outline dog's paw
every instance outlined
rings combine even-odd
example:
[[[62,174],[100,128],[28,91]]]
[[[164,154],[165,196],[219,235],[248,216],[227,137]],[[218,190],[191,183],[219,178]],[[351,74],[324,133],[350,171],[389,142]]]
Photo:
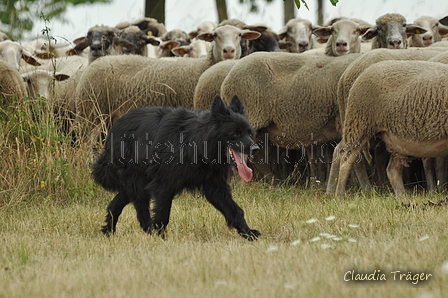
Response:
[[[109,236],[115,232],[116,231],[111,230],[109,226],[107,225],[103,226],[102,226],[101,230],[104,235]]]
[[[257,230],[250,230],[247,232],[239,232],[240,235],[244,238],[250,241],[254,241],[258,239],[261,235],[261,233]]]

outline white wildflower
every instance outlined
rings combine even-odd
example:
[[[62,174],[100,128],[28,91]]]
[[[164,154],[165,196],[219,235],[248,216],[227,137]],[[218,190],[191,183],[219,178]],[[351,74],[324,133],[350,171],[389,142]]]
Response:
[[[269,246],[267,250],[265,251],[269,253],[271,252],[278,251],[278,246],[272,245],[270,246]]]
[[[316,218],[312,218],[308,220],[306,220],[306,223],[310,224],[314,223],[318,221]]]
[[[419,238],[419,240],[420,242],[428,239],[429,238],[429,234],[428,236],[427,234]]]
[[[335,220],[335,216],[332,215],[325,218],[326,221],[331,221]]]
[[[302,242],[300,241],[302,240],[298,239],[292,242],[293,247],[294,246],[296,246],[300,244]]]
[[[321,238],[318,236],[313,238],[309,241],[311,242],[315,242],[320,240]]]

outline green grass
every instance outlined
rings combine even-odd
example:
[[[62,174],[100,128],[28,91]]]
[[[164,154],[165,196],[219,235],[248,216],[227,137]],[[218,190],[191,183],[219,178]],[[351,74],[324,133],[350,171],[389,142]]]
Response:
[[[245,211],[248,224],[262,232],[262,236],[257,242],[247,242],[233,230],[228,230],[222,216],[201,197],[185,193],[174,201],[166,240],[143,233],[139,226],[132,206],[126,207],[118,224],[116,234],[108,238],[101,234],[100,228],[105,217],[105,207],[113,195],[95,188],[93,194],[73,203],[23,202],[0,212],[0,297],[11,297],[258,297],[444,297],[448,291],[448,273],[443,266],[448,259],[446,223],[447,211],[446,207],[434,207],[410,209],[402,207],[393,197],[355,195],[339,202],[327,196],[317,199],[311,191],[296,188],[274,187],[259,183],[234,183],[234,197]],[[387,281],[356,282],[343,280],[344,274],[351,270],[370,273],[377,269],[386,274]],[[404,273],[430,273],[429,281],[413,284],[409,281],[394,281],[392,272],[398,270]],[[325,220],[333,215],[335,220]]]
[[[322,188],[305,189],[301,186],[279,185],[257,182],[246,184],[237,179],[232,181],[234,198],[243,209],[250,227],[261,231],[262,237],[256,242],[248,242],[226,226],[223,216],[199,195],[184,193],[174,201],[166,240],[147,235],[140,228],[132,206],[126,207],[118,223],[116,234],[108,238],[99,231],[106,214],[106,207],[113,196],[91,182],[88,165],[93,159],[88,145],[72,144],[70,138],[60,133],[50,113],[30,113],[26,101],[12,109],[1,109],[0,142],[0,268],[0,297],[242,297],[446,297],[448,290],[448,239],[447,226],[448,210],[446,206],[422,206],[427,200],[438,201],[446,198],[446,194],[428,196],[413,194],[402,201],[417,203],[417,208],[403,207],[398,200],[381,190],[366,195],[351,189],[343,201],[325,195]],[[384,282],[344,281],[344,275],[352,269],[357,273],[370,273],[380,270],[388,279]],[[432,274],[428,281],[413,285],[411,281],[393,280],[393,271],[407,272]]]

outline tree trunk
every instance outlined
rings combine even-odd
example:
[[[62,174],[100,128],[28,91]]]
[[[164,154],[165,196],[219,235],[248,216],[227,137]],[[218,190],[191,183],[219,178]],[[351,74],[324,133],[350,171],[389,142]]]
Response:
[[[220,23],[223,21],[228,19],[227,10],[226,0],[216,0],[216,4],[218,15],[218,23]]]
[[[321,26],[323,26],[323,21],[324,23],[323,16],[323,0],[317,0],[318,7],[317,12],[317,24]]]
[[[286,24],[289,20],[294,18],[295,16],[294,12],[296,7],[295,4],[294,0],[284,0],[284,24]]]
[[[166,25],[165,22],[165,0],[145,0],[145,17],[149,17],[157,19],[158,22]]]

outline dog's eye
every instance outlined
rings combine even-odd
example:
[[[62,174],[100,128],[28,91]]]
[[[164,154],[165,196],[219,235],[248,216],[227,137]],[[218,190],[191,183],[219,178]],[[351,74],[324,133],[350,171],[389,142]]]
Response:
[[[237,138],[241,136],[241,132],[237,131],[235,132],[234,132],[233,136]]]

